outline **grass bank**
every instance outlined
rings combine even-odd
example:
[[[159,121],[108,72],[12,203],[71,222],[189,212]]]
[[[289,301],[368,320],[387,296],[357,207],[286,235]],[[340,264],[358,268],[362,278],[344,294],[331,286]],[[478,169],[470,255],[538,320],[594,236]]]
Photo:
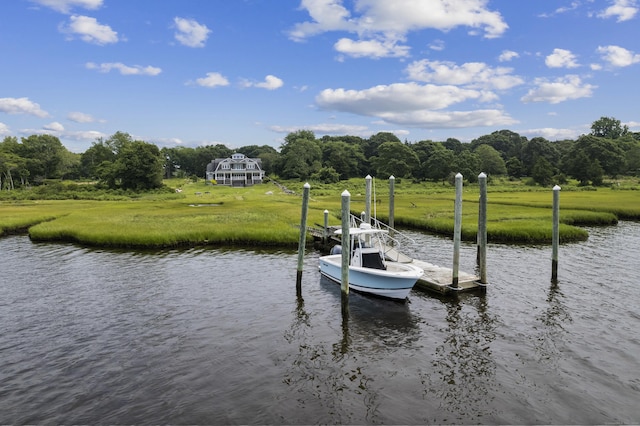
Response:
[[[86,245],[120,247],[167,247],[211,244],[298,247],[302,182],[283,182],[293,194],[271,183],[245,188],[214,186],[182,180],[173,180],[166,183],[182,192],[159,192],[116,200],[0,200],[0,234],[28,231],[32,240],[74,242]],[[531,191],[513,191],[490,185],[488,197],[488,238],[490,242],[523,243],[547,243],[551,241],[551,213],[552,193],[550,189]],[[564,242],[585,240],[589,234],[579,226],[616,224],[618,218],[640,220],[640,191],[603,189],[595,191],[567,190],[563,189],[560,196],[561,212],[560,239]],[[450,185],[401,182],[395,186],[395,225],[451,236],[453,230],[453,214],[454,190]],[[333,185],[319,185],[311,182],[311,195],[308,218],[308,225],[323,223],[324,209],[330,210],[330,225],[340,225],[341,192],[347,188],[351,193],[351,211],[357,213],[365,209],[364,179],[356,179]],[[463,200],[463,238],[474,241],[477,230],[478,187],[465,186]],[[382,221],[388,221],[388,186],[376,184],[374,212]]]

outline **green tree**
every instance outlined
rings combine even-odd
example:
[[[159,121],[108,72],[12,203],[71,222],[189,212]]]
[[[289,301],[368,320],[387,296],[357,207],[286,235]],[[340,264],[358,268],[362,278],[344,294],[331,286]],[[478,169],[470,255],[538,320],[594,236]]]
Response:
[[[571,159],[576,157],[578,151],[583,151],[590,160],[597,160],[606,175],[615,176],[621,173],[626,167],[624,151],[620,147],[617,142],[612,139],[605,138],[588,135],[582,135],[575,143],[565,158],[574,166],[569,173],[575,175],[577,165]]]
[[[505,164],[507,170],[508,176],[515,178],[521,178],[524,174],[524,166],[521,161],[521,160],[516,157],[509,158]]]
[[[378,148],[384,143],[389,142],[393,142],[402,143],[400,139],[392,133],[388,132],[379,132],[363,142],[363,149],[365,158],[370,159],[379,156]]]
[[[98,139],[96,142],[92,143],[91,147],[81,154],[80,165],[81,175],[91,179],[97,179],[101,176],[98,172],[99,166],[104,162],[112,163],[116,159],[116,154],[102,139]]]
[[[321,142],[322,154],[322,160],[323,168],[330,168],[337,172],[340,179],[348,179],[352,177],[358,177],[360,174],[360,167],[365,161],[363,152],[359,145],[348,144],[340,141]]]
[[[286,135],[285,141],[281,147],[281,155],[277,166],[276,171],[280,176],[286,179],[298,179],[302,180],[309,179],[311,175],[319,171],[322,166],[322,151],[312,131],[302,130]]]
[[[486,144],[478,146],[474,152],[478,156],[480,163],[480,170],[489,175],[503,175],[507,174],[505,162],[498,151],[491,146]]]
[[[507,130],[500,130],[487,135],[482,136],[474,140],[469,144],[472,151],[482,144],[486,144],[492,147],[499,152],[503,159],[507,159],[511,157],[519,155],[522,144],[526,142],[526,138],[514,132]]]
[[[331,167],[323,167],[316,173],[312,174],[311,179],[327,184],[339,182],[340,178],[340,174],[336,170]]]
[[[31,177],[37,181],[52,178],[58,178],[63,174],[62,166],[66,149],[57,137],[46,134],[41,135],[32,135],[22,139],[21,149],[19,153],[21,157],[25,158],[27,162],[26,166]]]
[[[424,178],[434,180],[434,181],[441,180],[444,184],[450,173],[454,171],[454,167],[455,153],[441,144],[435,144],[431,153],[421,165],[421,173]]]
[[[622,125],[620,121],[612,117],[601,117],[601,118],[593,122],[591,126],[591,131],[590,135],[598,137],[606,138],[611,139],[616,139],[625,135],[629,132],[628,125]]]
[[[130,189],[138,191],[158,188],[162,186],[164,160],[157,146],[152,144],[141,141],[132,141],[121,146],[116,159],[113,170],[120,185],[124,189]]]
[[[452,170],[456,173],[461,173],[465,179],[466,179],[470,182],[476,182],[477,178],[481,171],[480,168],[480,160],[477,154],[466,150],[454,157]]]
[[[531,168],[531,176],[534,181],[538,184],[542,186],[547,186],[551,184],[553,179],[554,173],[553,167],[545,157],[541,156],[537,158],[535,165]]]
[[[533,172],[533,168],[538,162],[539,158],[544,158],[547,162],[542,164],[548,164],[553,168],[557,167],[559,163],[560,157],[559,153],[555,146],[549,141],[541,137],[536,137],[522,144],[520,159],[525,167],[524,174],[531,176]]]
[[[371,159],[371,165],[375,170],[377,176],[387,178],[392,175],[396,177],[403,177],[407,178],[412,176],[412,172],[419,166],[419,160],[417,155],[408,145],[398,142],[384,142],[378,148],[378,155]]]

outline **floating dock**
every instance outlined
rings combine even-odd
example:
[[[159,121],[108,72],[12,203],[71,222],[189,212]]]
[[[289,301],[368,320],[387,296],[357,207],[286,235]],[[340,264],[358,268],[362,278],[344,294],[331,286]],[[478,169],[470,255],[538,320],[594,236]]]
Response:
[[[415,259],[413,259],[411,263],[423,269],[425,274],[417,281],[414,288],[429,290],[448,295],[453,293],[483,290],[487,286],[479,283],[479,277],[475,275],[460,271],[458,275],[458,286],[453,288],[453,271],[452,269],[439,266]]]

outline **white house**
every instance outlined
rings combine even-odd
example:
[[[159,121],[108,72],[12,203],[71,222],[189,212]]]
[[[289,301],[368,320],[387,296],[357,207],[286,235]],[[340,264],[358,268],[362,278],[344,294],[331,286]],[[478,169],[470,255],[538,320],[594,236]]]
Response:
[[[247,186],[262,183],[264,176],[264,172],[261,166],[261,159],[257,158],[247,158],[244,154],[238,153],[234,153],[231,158],[218,158],[213,160],[207,165],[206,174],[207,181],[215,180],[217,184],[233,186]]]

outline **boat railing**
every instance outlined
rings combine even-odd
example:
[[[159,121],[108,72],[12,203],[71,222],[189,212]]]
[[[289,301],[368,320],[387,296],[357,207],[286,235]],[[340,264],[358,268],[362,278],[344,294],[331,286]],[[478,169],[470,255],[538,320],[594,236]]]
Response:
[[[404,263],[410,263],[412,258],[399,250],[401,247],[409,245],[415,245],[415,240],[399,231],[380,221],[375,218],[371,218],[371,226],[376,229],[381,229],[387,231],[387,233],[381,247],[379,247],[383,252],[384,256],[389,260]],[[351,214],[351,226],[357,228],[365,221],[361,218]]]

